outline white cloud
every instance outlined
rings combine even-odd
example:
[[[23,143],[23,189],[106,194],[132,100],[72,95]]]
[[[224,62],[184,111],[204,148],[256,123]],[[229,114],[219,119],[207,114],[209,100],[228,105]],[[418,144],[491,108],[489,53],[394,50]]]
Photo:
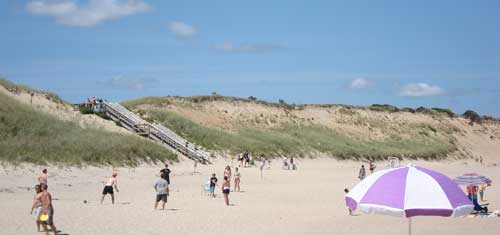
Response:
[[[360,89],[367,88],[370,84],[370,83],[367,79],[361,78],[357,78],[352,81],[350,85],[350,88],[355,89]]]
[[[50,16],[55,18],[58,23],[73,26],[87,27],[94,26],[105,21],[111,20],[130,15],[132,15],[144,12],[151,8],[141,0],[88,0],[87,4],[78,4],[78,1],[74,0],[34,0],[27,4],[26,8],[31,14],[36,15]]]
[[[178,39],[189,39],[195,36],[197,32],[196,28],[192,26],[182,22],[175,22],[175,21],[169,23],[168,28]]]
[[[446,91],[444,89],[438,86],[430,85],[426,83],[413,83],[405,85],[401,88],[400,93],[401,96],[422,97],[420,96],[430,96],[442,94]]]
[[[137,77],[123,77],[119,76],[103,81],[99,81],[98,84],[101,85],[105,85],[109,86],[113,88],[129,89],[136,90],[142,90],[146,88],[149,88],[153,86],[158,82],[156,79],[152,79]]]
[[[227,52],[233,52],[254,53],[263,53],[276,50],[283,49],[284,49],[284,47],[276,44],[264,43],[256,43],[238,44],[234,44],[230,42],[224,42],[220,43],[212,43],[209,47],[215,50]]]

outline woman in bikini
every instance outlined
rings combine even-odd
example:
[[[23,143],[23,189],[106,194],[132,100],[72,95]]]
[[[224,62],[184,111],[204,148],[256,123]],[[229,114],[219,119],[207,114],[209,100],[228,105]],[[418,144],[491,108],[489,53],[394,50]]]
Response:
[[[235,186],[234,187],[234,191],[240,192],[240,179],[241,175],[240,172],[239,172],[237,167],[235,168],[235,172],[234,176],[235,174],[234,182]]]
[[[227,177],[230,182],[232,176],[231,169],[229,165],[227,165],[224,171],[224,177]]]
[[[224,199],[226,206],[229,206],[229,200],[230,186],[230,182],[227,176],[224,176],[224,180],[222,184],[222,191],[224,198]]]

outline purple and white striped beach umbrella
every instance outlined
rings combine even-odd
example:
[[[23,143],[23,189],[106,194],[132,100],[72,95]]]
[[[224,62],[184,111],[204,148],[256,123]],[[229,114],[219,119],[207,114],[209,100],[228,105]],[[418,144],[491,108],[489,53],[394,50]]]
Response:
[[[425,216],[451,216],[455,217],[469,214],[473,209],[472,203],[454,181],[442,174],[422,167],[408,166],[397,168],[379,171],[372,174],[356,185],[346,196],[346,205],[353,210],[358,209],[366,213],[375,214],[381,214],[402,217]]]
[[[422,167],[407,166],[403,167],[390,169],[379,171],[372,174],[356,185],[345,197],[347,206],[353,210],[360,210],[369,214],[380,214],[393,216],[410,218],[409,223],[409,232],[411,235],[411,217],[418,216],[449,216],[456,217],[466,215],[473,211],[474,207],[472,203],[454,181],[442,174]]]

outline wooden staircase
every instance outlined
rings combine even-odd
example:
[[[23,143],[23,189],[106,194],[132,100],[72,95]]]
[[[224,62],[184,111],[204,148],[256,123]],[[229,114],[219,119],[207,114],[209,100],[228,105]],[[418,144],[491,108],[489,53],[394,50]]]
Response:
[[[160,124],[154,123],[152,124],[144,120],[118,103],[104,102],[103,105],[103,110],[108,117],[121,124],[122,126],[130,131],[142,136],[146,137],[167,145],[178,152],[191,159],[199,162],[205,164],[209,163],[210,154],[194,144],[189,142],[166,127]]]

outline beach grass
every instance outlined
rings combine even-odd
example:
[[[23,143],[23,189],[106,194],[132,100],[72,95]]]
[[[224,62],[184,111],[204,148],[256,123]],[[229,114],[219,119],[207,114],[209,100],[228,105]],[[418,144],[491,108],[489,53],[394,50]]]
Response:
[[[434,136],[426,135],[418,135],[411,138],[403,139],[397,136],[393,136],[379,141],[370,141],[355,139],[338,133],[334,130],[320,125],[307,125],[287,124],[279,127],[267,128],[243,127],[236,131],[231,131],[203,126],[178,114],[163,108],[151,107],[135,110],[144,115],[150,121],[161,123],[184,137],[190,141],[212,150],[228,151],[236,153],[248,150],[255,155],[263,154],[267,157],[275,157],[281,155],[308,156],[312,153],[321,153],[341,159],[367,159],[380,160],[390,156],[398,156],[410,158],[436,159],[443,158],[455,148],[450,142]],[[425,131],[425,126],[421,132]]]
[[[177,162],[177,157],[174,153],[159,145],[150,141],[136,136],[114,133],[94,128],[82,128],[78,123],[70,121],[63,121],[51,115],[35,110],[30,106],[23,104],[0,92],[0,161],[15,164],[22,163],[80,165],[103,165],[126,166],[135,166],[143,162],[154,162],[168,160]]]
[[[46,98],[56,103],[63,104],[67,103],[67,102],[63,100],[60,96],[54,93],[34,89],[28,86],[17,84],[6,79],[2,78],[0,78],[0,86],[2,86],[6,89],[9,90],[13,90],[18,89],[18,90],[31,93],[32,92],[45,95]]]

